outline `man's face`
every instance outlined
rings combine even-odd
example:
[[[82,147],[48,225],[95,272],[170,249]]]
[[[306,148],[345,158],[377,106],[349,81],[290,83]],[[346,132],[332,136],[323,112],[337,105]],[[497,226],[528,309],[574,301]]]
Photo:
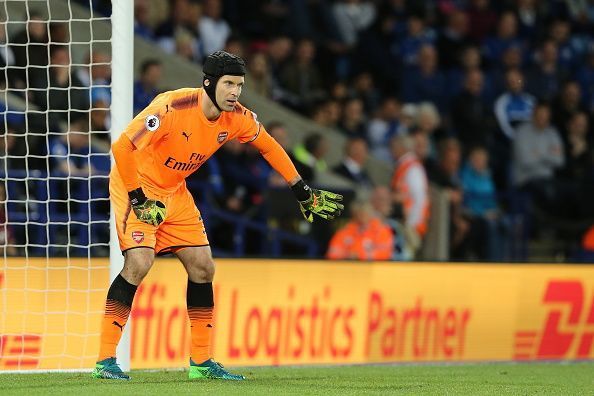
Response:
[[[537,128],[542,129],[543,129],[549,126],[550,118],[550,111],[549,107],[544,106],[540,106],[535,109],[534,114],[534,123]]]
[[[224,111],[233,111],[238,100],[241,94],[244,81],[244,76],[239,76],[223,75],[218,81],[216,89],[216,97],[218,106]]]
[[[157,86],[161,78],[162,70],[160,65],[153,65],[147,69],[145,74],[143,78],[146,83],[151,86]]]
[[[518,93],[522,91],[523,89],[523,82],[522,75],[516,71],[511,71],[506,75],[508,88],[512,93]]]

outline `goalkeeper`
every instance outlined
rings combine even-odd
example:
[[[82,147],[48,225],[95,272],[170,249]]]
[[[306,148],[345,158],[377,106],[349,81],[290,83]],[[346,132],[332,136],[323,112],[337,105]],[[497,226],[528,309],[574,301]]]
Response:
[[[235,139],[255,146],[275,170],[279,172],[291,187],[306,219],[311,223],[316,215],[329,220],[338,216],[343,208],[340,195],[325,191],[310,189],[301,178],[286,153],[257,120],[256,114],[247,109],[238,102],[244,84],[245,64],[241,58],[219,50],[208,56],[203,65],[203,88],[185,88],[161,94],[130,123],[122,135],[111,147],[116,165],[110,174],[110,196],[114,210],[120,247],[125,257],[124,268],[110,286],[107,296],[105,313],[102,321],[99,356],[93,374],[94,378],[129,379],[116,363],[116,348],[128,318],[137,287],[150,270],[156,254],[173,253],[179,258],[188,274],[187,293],[187,309],[191,327],[191,350],[189,378],[194,379],[204,378],[242,380],[243,376],[229,373],[218,363],[213,360],[209,353],[214,302],[212,284],[215,268],[202,218],[184,181],[226,142]]]

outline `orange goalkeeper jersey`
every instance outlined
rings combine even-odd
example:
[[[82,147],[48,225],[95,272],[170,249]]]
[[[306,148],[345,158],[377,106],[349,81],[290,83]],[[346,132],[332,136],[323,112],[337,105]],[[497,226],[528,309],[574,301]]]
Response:
[[[299,175],[284,151],[257,120],[257,115],[238,103],[234,112],[222,112],[218,119],[211,121],[206,118],[201,107],[203,88],[185,88],[159,94],[151,104],[133,119],[113,148],[117,164],[111,174],[121,178],[118,168],[124,166],[116,154],[116,149],[132,143],[135,166],[140,184],[158,195],[168,195],[174,192],[185,182],[185,178],[196,170],[227,141],[238,138],[241,143],[250,142],[259,149],[271,165],[280,172],[287,181]],[[129,180],[123,179],[129,190],[136,186],[131,186]]]

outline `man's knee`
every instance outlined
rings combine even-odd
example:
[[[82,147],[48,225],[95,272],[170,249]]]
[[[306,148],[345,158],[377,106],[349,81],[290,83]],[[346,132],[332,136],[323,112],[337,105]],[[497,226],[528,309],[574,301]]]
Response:
[[[130,251],[126,252],[124,267],[121,273],[124,278],[130,283],[138,286],[148,273],[154,261],[154,252],[150,249],[135,249]]]
[[[204,257],[196,260],[192,263],[191,268],[190,279],[194,282],[198,282],[202,283],[207,282],[212,282],[214,277],[215,269],[215,265],[214,260],[210,257]]]

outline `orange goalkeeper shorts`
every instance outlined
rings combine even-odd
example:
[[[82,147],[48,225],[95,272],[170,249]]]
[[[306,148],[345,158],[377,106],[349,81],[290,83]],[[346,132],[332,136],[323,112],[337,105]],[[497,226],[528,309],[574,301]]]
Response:
[[[209,244],[202,218],[191,194],[185,186],[168,196],[155,195],[145,188],[145,193],[149,198],[159,200],[166,205],[166,220],[157,227],[139,221],[131,208],[127,191],[118,173],[113,171],[110,177],[110,198],[114,209],[116,225],[120,247],[123,252],[133,248],[144,247],[154,248],[156,254],[174,253],[184,247],[205,246]]]

